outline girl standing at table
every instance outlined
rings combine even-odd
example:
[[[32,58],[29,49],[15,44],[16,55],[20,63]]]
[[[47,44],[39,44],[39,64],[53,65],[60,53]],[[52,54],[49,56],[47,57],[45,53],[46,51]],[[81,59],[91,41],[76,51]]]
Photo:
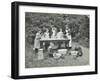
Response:
[[[69,45],[67,46],[72,47],[72,39],[71,35],[70,30],[67,25],[66,27],[66,31],[65,29],[66,34],[66,38],[69,39]]]
[[[38,53],[38,51],[40,47],[40,43],[41,35],[41,31],[39,30],[36,34],[34,42],[35,53]]]
[[[57,30],[54,26],[52,29],[52,33],[51,38],[56,39],[56,36]]]
[[[60,30],[57,34],[57,38],[59,39],[63,39],[64,37],[64,35],[61,28],[60,29]]]
[[[47,28],[46,31],[44,34],[46,39],[49,39],[49,30]]]

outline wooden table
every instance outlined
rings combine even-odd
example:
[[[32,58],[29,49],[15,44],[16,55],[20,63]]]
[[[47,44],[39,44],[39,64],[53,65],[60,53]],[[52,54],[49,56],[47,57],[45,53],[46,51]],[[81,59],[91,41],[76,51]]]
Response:
[[[43,47],[47,48],[48,48],[48,47],[51,41],[52,42],[58,44],[58,48],[60,49],[64,49],[68,47],[69,47],[69,41],[71,40],[67,39],[40,39],[40,48],[45,48]],[[63,47],[61,47],[61,45],[63,42],[65,46]],[[44,46],[44,44],[45,44],[45,45]]]

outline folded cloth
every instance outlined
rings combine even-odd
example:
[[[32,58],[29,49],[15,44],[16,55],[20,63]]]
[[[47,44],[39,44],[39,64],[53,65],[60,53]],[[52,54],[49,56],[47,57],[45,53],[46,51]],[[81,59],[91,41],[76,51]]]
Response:
[[[67,49],[60,49],[59,48],[58,53],[65,54],[67,53]]]
[[[71,53],[70,51],[71,55],[76,55],[80,52],[76,51],[71,51]]]
[[[53,53],[53,57],[56,59],[60,58],[62,54],[58,53]]]

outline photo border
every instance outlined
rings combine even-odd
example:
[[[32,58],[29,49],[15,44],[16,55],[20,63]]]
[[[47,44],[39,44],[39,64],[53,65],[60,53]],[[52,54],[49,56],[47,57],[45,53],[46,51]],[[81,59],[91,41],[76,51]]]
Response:
[[[97,60],[97,50],[98,52],[97,44],[98,46],[97,41],[98,43],[97,38],[97,23],[98,25],[97,16],[98,10],[96,6],[89,6],[73,5],[55,4],[43,3],[39,3],[23,2],[12,2],[11,13],[12,17],[11,15],[11,21],[12,19],[11,24],[12,22],[11,26],[12,24],[11,33],[11,53],[12,51],[11,56],[11,77],[14,79],[18,79],[33,78],[37,78],[48,77],[52,77],[65,76],[80,75],[96,74],[98,73],[97,62],[98,58]],[[19,76],[19,7],[20,5],[29,6],[35,6],[50,7],[62,8],[66,8],[81,9],[90,9],[95,10],[95,71],[83,72],[67,73],[51,74],[35,75],[29,75],[23,76]]]

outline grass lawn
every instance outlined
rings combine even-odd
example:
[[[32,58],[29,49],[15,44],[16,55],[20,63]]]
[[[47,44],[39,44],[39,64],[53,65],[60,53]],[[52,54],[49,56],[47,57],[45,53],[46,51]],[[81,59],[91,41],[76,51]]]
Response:
[[[42,67],[48,67],[63,66],[76,66],[85,65],[89,65],[89,48],[85,47],[81,45],[82,50],[83,54],[83,56],[81,57],[76,58],[78,59],[73,59],[75,58],[71,55],[66,55],[64,58],[56,59],[48,57],[47,53],[44,54],[44,57],[46,57],[42,60],[36,60],[37,58],[37,54],[36,56],[33,50],[33,46],[27,47],[25,49],[25,67],[28,68],[34,68],[39,67],[37,68]],[[76,45],[77,44],[79,44],[74,42],[72,43],[72,47]]]

